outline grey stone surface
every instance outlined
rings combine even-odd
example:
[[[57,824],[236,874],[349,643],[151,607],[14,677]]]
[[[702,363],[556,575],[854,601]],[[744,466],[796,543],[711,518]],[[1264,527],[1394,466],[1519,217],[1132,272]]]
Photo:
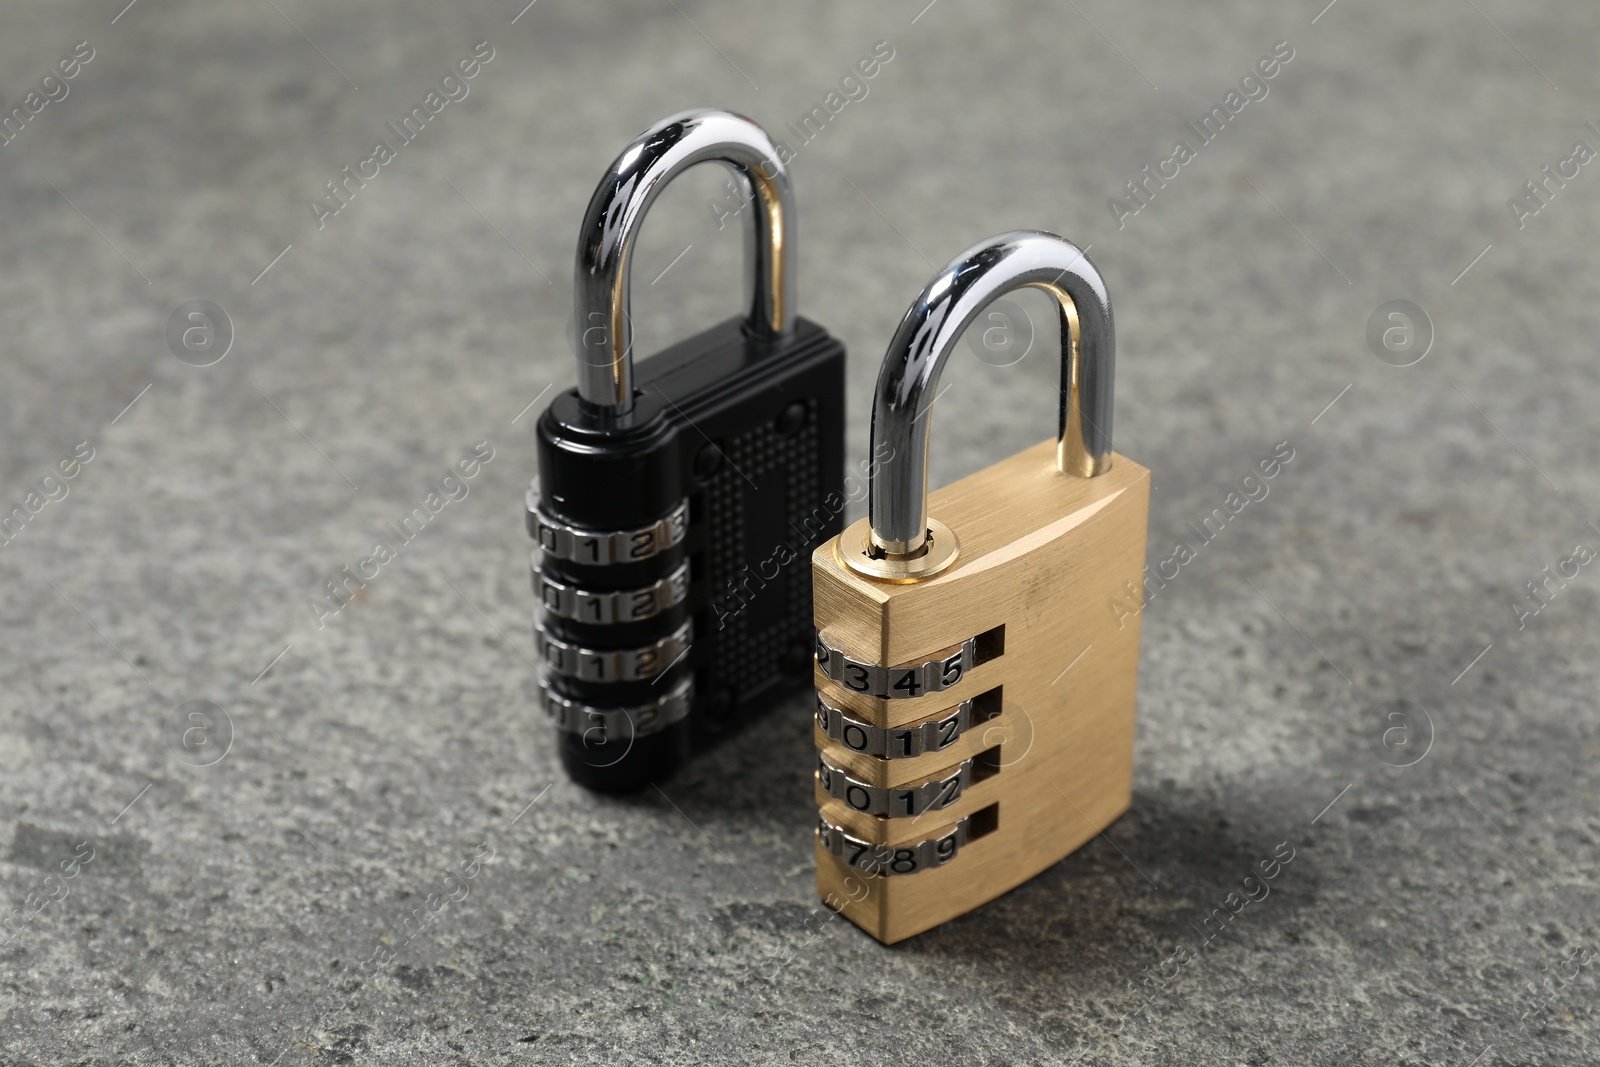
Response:
[[[1594,565],[1520,621],[1525,583],[1599,540],[1595,467],[1600,178],[1584,167],[1520,228],[1506,201],[1581,141],[1600,148],[1593,5],[1298,3],[739,4],[488,0],[348,5],[73,0],[0,14],[0,93],[11,108],[81,39],[95,58],[0,151],[0,308],[5,330],[0,486],[7,512],[82,441],[94,457],[0,554],[0,1064],[580,1063],[1593,1064],[1598,833]],[[1120,329],[1118,444],[1154,471],[1150,558],[1165,559],[1280,441],[1295,457],[1146,607],[1134,808],[1102,838],[992,905],[890,950],[815,909],[807,709],[799,698],[665,786],[630,800],[596,799],[565,783],[534,717],[520,492],[532,468],[530,400],[572,380],[564,334],[575,227],[598,171],[633,133],[669,110],[712,103],[742,110],[781,134],[882,39],[895,56],[798,156],[803,308],[851,345],[852,458],[866,454],[865,399],[892,325],[935,266],[990,232],[1042,225],[1086,243],[1112,286]],[[708,209],[721,177],[691,173],[658,204],[638,256],[637,341],[646,351],[738,308],[738,237]],[[968,473],[1049,433],[1054,377],[1046,340],[1006,370],[963,356],[936,413],[935,480]],[[306,603],[481,440],[495,458],[351,606],[318,629]],[[319,231],[307,205],[483,39],[495,56],[431,124]],[[1120,229],[1106,204],[1283,39],[1295,57]],[[1425,307],[1438,335],[1422,362],[1395,368],[1367,349],[1368,315],[1394,298]],[[224,307],[236,336],[225,359],[196,368],[168,351],[168,313],[196,298]],[[1190,964],[1166,962],[1280,842],[1295,858]],[[363,964],[434,893],[455,896],[381,967]],[[196,699],[226,714],[189,720]]]

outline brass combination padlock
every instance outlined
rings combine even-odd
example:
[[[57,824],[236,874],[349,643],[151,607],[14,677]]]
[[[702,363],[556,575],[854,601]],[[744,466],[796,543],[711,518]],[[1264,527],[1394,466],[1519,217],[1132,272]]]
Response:
[[[896,942],[957,916],[1021,884],[1080,847],[1130,805],[1140,618],[1126,606],[1141,600],[1150,472],[1111,451],[1114,342],[1112,310],[1101,276],[1076,245],[1048,232],[1015,230],[971,247],[936,275],[907,311],[886,353],[873,398],[870,513],[812,554],[817,636],[818,889],[825,902],[884,943]],[[1059,303],[1062,358],[1059,435],[927,496],[928,418],[942,370],[963,331],[998,297],[1023,286],[1043,289]]]

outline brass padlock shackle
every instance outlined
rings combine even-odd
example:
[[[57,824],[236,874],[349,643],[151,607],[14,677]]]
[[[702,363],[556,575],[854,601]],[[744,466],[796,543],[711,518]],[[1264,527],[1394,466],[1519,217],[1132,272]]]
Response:
[[[1057,299],[1060,313],[1061,368],[1057,466],[1065,474],[1092,478],[1110,468],[1115,340],[1112,311],[1103,278],[1084,253],[1068,240],[1047,231],[1018,230],[991,237],[965,250],[934,276],[908,309],[886,352],[875,389],[871,430],[871,456],[888,445],[887,458],[871,479],[869,497],[870,554],[889,560],[906,560],[925,554],[928,546],[927,485],[929,414],[943,369],[965,329],[996,299],[1023,286],[1044,289]]]
[[[788,172],[768,134],[748,118],[720,109],[694,109],[666,117],[639,135],[609,167],[593,195],[583,221],[576,254],[575,316],[578,356],[578,393],[583,400],[616,416],[633,410],[633,374],[629,312],[631,252],[647,210],[668,181],[692,165],[713,160],[726,164],[748,181],[755,209],[747,226],[746,264],[754,285],[747,327],[756,337],[770,339],[792,331],[795,317],[795,245],[793,196]]]

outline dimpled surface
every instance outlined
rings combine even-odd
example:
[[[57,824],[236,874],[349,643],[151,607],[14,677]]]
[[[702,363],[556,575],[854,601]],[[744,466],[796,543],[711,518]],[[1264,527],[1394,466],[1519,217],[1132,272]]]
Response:
[[[1,505],[29,514],[0,559],[0,1064],[181,1064],[918,1063],[1579,1065],[1596,1063],[1597,677],[1596,469],[1600,181],[1573,146],[1599,147],[1593,5],[1309,3],[910,2],[756,6],[723,0],[344,4],[72,1],[11,7],[0,19],[0,95],[20,132],[0,147]],[[539,408],[572,381],[569,272],[580,214],[603,167],[634,133],[673,109],[711,105],[747,112],[788,145],[799,199],[800,308],[850,347],[850,466],[860,470],[878,358],[907,304],[937,267],[984,235],[1037,225],[1086,245],[1109,283],[1120,328],[1116,446],[1154,472],[1148,557],[1169,575],[1145,607],[1133,806],[1104,836],[996,902],[889,950],[819,909],[813,895],[810,704],[803,696],[642,796],[597,799],[566,783],[533,703],[527,537],[519,519]],[[1047,437],[1056,415],[1048,304],[1030,292],[957,356],[933,413],[932,480],[941,484]],[[648,352],[740,309],[740,200],[706,167],[659,199],[635,257],[635,343]],[[181,346],[193,299],[222,307],[234,341],[213,366]],[[1424,308],[1436,335],[1422,361],[1398,367],[1416,321],[1373,312],[1396,299]],[[70,81],[32,90],[83,39],[95,52]],[[1282,40],[1294,53],[1269,79],[1227,95]],[[483,39],[494,51],[469,81],[440,82]],[[93,452],[69,483],[47,478],[82,442]],[[1229,119],[1207,144],[1190,128],[1217,106]],[[393,131],[417,106],[428,120],[407,144]],[[840,83],[883,40],[873,77]]]

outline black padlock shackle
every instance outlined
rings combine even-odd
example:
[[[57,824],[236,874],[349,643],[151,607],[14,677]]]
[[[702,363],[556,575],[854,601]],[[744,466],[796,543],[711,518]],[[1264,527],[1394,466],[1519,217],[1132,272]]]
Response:
[[[887,458],[872,476],[869,494],[870,551],[890,559],[907,559],[925,553],[927,537],[927,463],[931,410],[943,369],[965,329],[996,299],[1023,286],[1044,289],[1057,299],[1060,313],[1061,369],[1057,467],[1066,474],[1092,478],[1110,468],[1115,341],[1112,311],[1103,279],[1084,253],[1068,240],[1049,232],[1017,230],[991,237],[965,250],[934,276],[908,309],[887,349],[874,393],[870,455],[888,445]]]
[[[625,414],[633,409],[633,375],[629,313],[631,253],[645,215],[654,199],[673,177],[696,163],[715,160],[727,164],[749,182],[754,208],[746,228],[746,264],[753,281],[748,327],[756,337],[770,339],[792,331],[795,317],[795,257],[794,204],[789,175],[772,140],[758,125],[743,116],[717,109],[694,109],[666,117],[639,135],[609,167],[593,195],[584,218],[577,247],[574,312],[578,354],[578,393],[583,400],[611,414]]]

